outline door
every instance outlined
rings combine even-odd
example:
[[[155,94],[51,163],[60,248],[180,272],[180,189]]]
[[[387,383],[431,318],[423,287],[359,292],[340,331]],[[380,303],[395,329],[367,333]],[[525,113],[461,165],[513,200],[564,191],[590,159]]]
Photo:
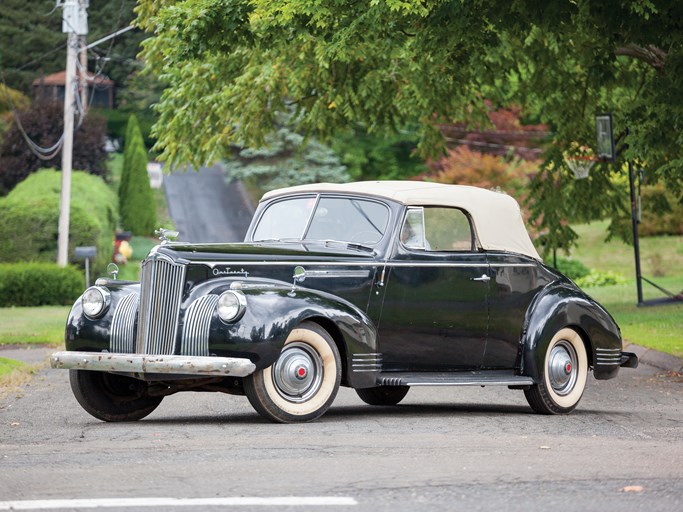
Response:
[[[474,369],[481,366],[486,345],[489,316],[488,303],[490,272],[485,253],[476,252],[470,219],[463,211],[455,208],[407,208],[401,232],[392,256],[388,262],[386,289],[379,327],[379,348],[383,357],[383,367],[387,370],[405,371]]]

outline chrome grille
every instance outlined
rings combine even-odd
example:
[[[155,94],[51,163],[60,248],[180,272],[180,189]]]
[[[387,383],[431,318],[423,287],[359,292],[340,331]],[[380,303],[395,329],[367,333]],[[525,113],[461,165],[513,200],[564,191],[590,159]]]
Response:
[[[188,309],[185,315],[185,322],[183,327],[181,347],[181,355],[202,356],[209,356],[208,348],[210,327],[211,318],[218,302],[218,295],[207,295],[194,301]]]
[[[110,351],[116,353],[134,353],[135,332],[134,328],[135,318],[138,309],[139,297],[138,293],[131,293],[120,300],[114,313],[112,320],[110,346]]]
[[[149,354],[169,355],[174,354],[175,344],[178,327],[178,317],[186,268],[185,265],[175,263],[163,255],[155,254],[143,262],[141,272],[141,290],[136,353]]]

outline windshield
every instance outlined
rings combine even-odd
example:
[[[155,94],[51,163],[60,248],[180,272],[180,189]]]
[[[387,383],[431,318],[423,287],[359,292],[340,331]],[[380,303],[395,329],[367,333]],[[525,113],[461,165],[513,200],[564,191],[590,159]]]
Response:
[[[368,245],[375,245],[381,240],[386,230],[389,219],[389,207],[376,201],[354,198],[308,196],[279,201],[269,205],[261,217],[253,235],[253,241],[280,240],[290,239],[299,240],[330,240]]]

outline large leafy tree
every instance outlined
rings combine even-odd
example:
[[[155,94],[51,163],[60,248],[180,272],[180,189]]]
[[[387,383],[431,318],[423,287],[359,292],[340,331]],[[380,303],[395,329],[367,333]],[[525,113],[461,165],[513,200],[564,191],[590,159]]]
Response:
[[[545,232],[546,248],[567,247],[574,235],[562,220],[623,215],[623,202],[609,175],[623,171],[619,164],[601,165],[588,181],[572,182],[562,156],[583,145],[594,145],[594,113],[605,111],[615,112],[617,134],[631,130],[620,158],[641,162],[654,180],[661,179],[680,197],[683,180],[683,58],[682,39],[683,3],[677,0],[555,0],[551,2],[496,0],[386,0],[321,2],[317,0],[140,0],[137,21],[154,36],[144,44],[148,67],[168,84],[158,108],[158,149],[171,161],[199,164],[222,156],[232,143],[262,144],[278,112],[296,106],[299,129],[323,138],[342,127],[359,126],[370,132],[397,129],[411,122],[420,123],[421,149],[428,153],[441,145],[440,123],[460,122],[481,127],[491,106],[520,105],[538,123],[548,124],[552,133],[545,155],[546,163],[534,182],[534,218]]]

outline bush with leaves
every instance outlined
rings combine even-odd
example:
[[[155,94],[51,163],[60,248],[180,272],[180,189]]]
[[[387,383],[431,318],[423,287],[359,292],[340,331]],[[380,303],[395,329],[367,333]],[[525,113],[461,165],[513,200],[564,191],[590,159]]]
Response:
[[[591,270],[578,260],[573,260],[561,258],[557,258],[555,268],[568,278],[575,280],[588,276],[591,272]],[[553,262],[547,262],[548,266],[553,266]]]
[[[81,271],[73,266],[60,267],[55,264],[43,263],[17,263],[13,264],[0,264],[0,307],[15,307],[53,305],[71,305],[84,289],[84,279]]]
[[[639,227],[639,235],[644,236],[667,235],[683,235],[683,204],[679,202],[671,192],[666,189],[661,183],[655,186],[642,187],[642,217]]]
[[[5,135],[0,146],[0,186],[7,192],[11,190],[19,183],[32,173],[41,168],[61,168],[61,151],[57,152],[52,158],[46,161],[41,159],[31,151],[19,127],[14,122]],[[79,169],[106,178],[108,171],[106,164],[107,154],[105,150],[106,124],[103,118],[93,115],[88,115],[80,127],[74,129],[73,162],[73,169]],[[58,142],[63,133],[63,105],[55,102],[36,102],[29,108],[18,114],[21,125],[30,139],[44,148],[50,148]]]
[[[498,189],[507,193],[519,200],[525,197],[529,181],[529,177],[537,168],[537,163],[516,158],[510,160],[500,156],[482,153],[471,149],[466,146],[460,146],[452,150],[448,150],[448,155],[430,167],[438,171],[430,177],[441,183],[469,185],[492,189]]]
[[[0,262],[36,261],[53,263],[57,257],[58,224],[60,207],[61,173],[51,169],[43,169],[31,175],[14,189],[8,196],[0,199]],[[117,219],[116,196],[101,178],[77,171],[72,174],[72,186],[70,216],[69,257],[72,262],[75,246],[97,246],[97,255],[94,265],[94,272],[103,273],[106,266],[111,259],[113,236]]]
[[[576,279],[575,283],[582,288],[593,287],[603,287],[626,283],[627,279],[622,275],[616,272],[610,271],[604,271],[591,270],[589,274],[583,277]]]

